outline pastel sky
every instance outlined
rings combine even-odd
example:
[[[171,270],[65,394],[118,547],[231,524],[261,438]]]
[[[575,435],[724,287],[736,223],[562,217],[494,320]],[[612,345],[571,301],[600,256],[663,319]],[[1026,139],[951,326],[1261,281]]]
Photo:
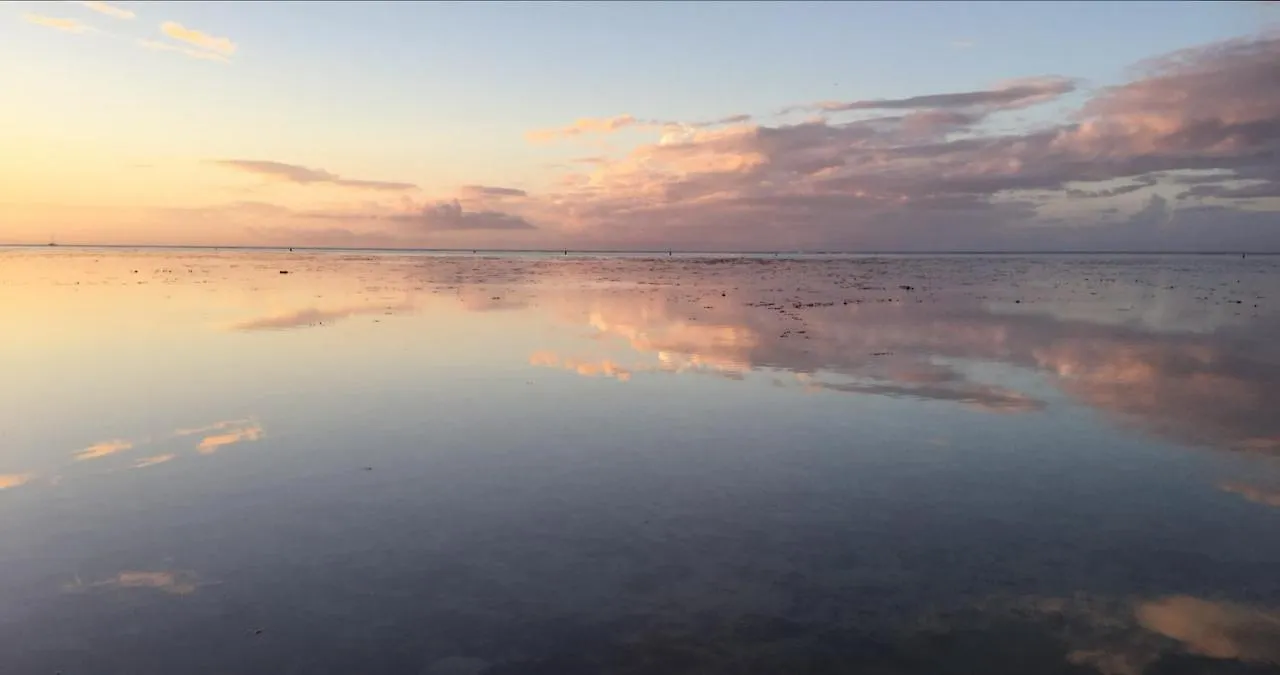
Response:
[[[0,243],[67,243],[480,248],[762,250],[1280,250],[1280,2],[1146,3],[771,3],[9,2],[0,7]]]

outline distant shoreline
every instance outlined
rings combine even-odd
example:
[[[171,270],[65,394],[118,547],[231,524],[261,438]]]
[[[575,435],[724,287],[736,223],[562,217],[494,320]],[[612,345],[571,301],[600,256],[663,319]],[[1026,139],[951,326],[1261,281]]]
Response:
[[[769,256],[790,257],[841,256],[845,257],[872,256],[1095,256],[1118,255],[1165,256],[1172,255],[1201,256],[1280,256],[1280,251],[1204,251],[1082,250],[1054,251],[1026,250],[897,251],[893,250],[843,251],[724,250],[570,249],[502,249],[342,247],[300,246],[242,246],[123,244],[58,244],[54,246],[46,244],[0,244],[0,249],[73,250],[159,250],[289,252],[351,252],[385,254],[528,255],[558,255],[681,256]]]

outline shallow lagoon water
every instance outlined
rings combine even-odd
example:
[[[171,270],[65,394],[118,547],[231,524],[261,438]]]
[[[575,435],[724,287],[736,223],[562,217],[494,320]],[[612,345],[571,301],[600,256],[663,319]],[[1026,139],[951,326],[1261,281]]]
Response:
[[[21,673],[868,673],[1280,673],[1280,311],[1280,258],[1219,256],[766,257],[452,256],[339,252],[59,250],[0,251],[0,373],[0,642],[8,672]]]

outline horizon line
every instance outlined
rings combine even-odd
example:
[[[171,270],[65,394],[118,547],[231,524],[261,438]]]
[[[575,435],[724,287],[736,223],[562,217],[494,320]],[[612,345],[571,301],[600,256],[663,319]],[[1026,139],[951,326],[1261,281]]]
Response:
[[[303,251],[357,251],[391,253],[513,254],[518,253],[573,254],[622,254],[785,255],[1072,255],[1254,255],[1270,256],[1280,255],[1279,251],[1224,250],[1157,250],[1095,249],[1053,250],[1018,249],[999,250],[964,249],[950,250],[794,250],[778,249],[740,250],[690,249],[582,249],[564,248],[542,249],[459,248],[324,246],[200,245],[141,244],[112,244],[0,243],[0,249],[116,249],[245,250],[290,252]]]

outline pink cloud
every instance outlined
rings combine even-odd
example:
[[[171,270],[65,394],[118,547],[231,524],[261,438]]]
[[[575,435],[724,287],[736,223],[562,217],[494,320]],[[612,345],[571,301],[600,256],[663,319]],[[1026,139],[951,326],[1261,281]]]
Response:
[[[580,118],[570,125],[563,127],[530,131],[525,135],[528,140],[536,142],[544,142],[573,137],[585,134],[607,134],[640,124],[634,116],[627,114],[606,118]]]
[[[217,37],[195,29],[188,28],[178,23],[172,21],[168,21],[161,24],[161,32],[173,39],[193,47],[210,51],[228,57],[234,54],[238,47],[233,41],[225,37]]]
[[[1134,81],[1098,92],[1081,107],[1072,122],[1015,132],[991,133],[984,126],[988,116],[1049,102],[1076,91],[1076,81],[1061,76],[1019,80],[985,90],[819,105],[825,112],[873,112],[879,115],[840,122],[822,119],[772,125],[740,123],[719,127],[662,126],[660,138],[617,158],[593,157],[585,170],[566,175],[557,191],[539,197],[550,206],[543,218],[599,245],[716,248],[940,249],[1077,248],[1197,249],[1212,239],[1218,245],[1265,249],[1280,244],[1280,232],[1267,228],[1264,211],[1235,208],[1231,202],[1280,196],[1280,174],[1275,159],[1280,146],[1280,37],[1265,35],[1188,50],[1148,63]],[[1044,205],[1066,197],[1116,198],[1175,179],[1179,172],[1217,170],[1222,179],[1195,186],[1177,204],[1155,194],[1144,207],[1117,217],[1076,204],[1078,222],[1099,227],[1074,227],[1045,215]]]
[[[1280,35],[1265,33],[1177,52],[1139,65],[1130,81],[1093,91],[1081,91],[1079,81],[1059,75],[1013,80],[982,89],[798,106],[815,116],[801,121],[736,114],[703,121],[673,122],[627,115],[580,119],[567,126],[528,133],[532,141],[595,137],[627,130],[648,139],[620,152],[577,158],[541,191],[468,183],[449,199],[293,214],[294,223],[273,225],[281,237],[317,218],[342,223],[324,238],[356,245],[365,237],[389,245],[440,242],[463,246],[759,250],[1135,250],[1274,249],[1280,246],[1280,232],[1273,225],[1280,187]],[[413,188],[409,183],[348,179],[320,169],[263,160],[221,160],[224,167],[297,184],[327,184],[392,192]],[[1068,118],[1032,123],[1018,120],[1019,110],[1084,100]]]
[[[211,160],[212,164],[247,173],[291,183],[306,185],[313,184],[328,184],[345,187],[384,191],[402,191],[418,189],[416,185],[409,183],[371,180],[347,179],[321,169],[313,169],[297,165],[267,160],[227,159],[229,160]]]
[[[90,31],[91,27],[75,19],[67,18],[51,17],[30,13],[24,13],[22,16],[23,20],[29,23],[66,32],[79,33]]]
[[[96,12],[121,19],[133,19],[136,15],[133,11],[103,2],[91,0],[85,0],[79,4],[85,7]]]
[[[1272,412],[1280,391],[1280,344],[1253,339],[1272,324],[1246,329],[1216,323],[1191,329],[1131,324],[1099,325],[1094,317],[1078,320],[1046,314],[1007,313],[978,300],[941,299],[972,271],[970,262],[958,261],[953,271],[905,281],[932,285],[924,291],[940,300],[907,305],[914,293],[898,289],[905,268],[895,265],[828,263],[775,263],[771,268],[804,279],[780,290],[756,260],[725,260],[715,265],[692,263],[655,267],[647,260],[615,272],[616,281],[642,279],[658,288],[683,284],[678,295],[589,290],[594,268],[564,265],[554,287],[584,290],[542,296],[537,302],[572,324],[591,328],[612,359],[634,374],[659,370],[732,376],[756,369],[789,372],[802,377],[809,389],[944,401],[992,412],[1035,412],[1047,404],[1032,395],[979,379],[950,363],[973,361],[1001,362],[1032,372],[1072,401],[1098,411],[1116,423],[1176,443],[1233,452],[1280,457],[1280,418]],[[1161,296],[1161,312],[1185,318],[1210,309],[1179,293]],[[1280,493],[1273,486],[1221,486],[1259,503],[1280,505]],[[1150,293],[1144,271],[1113,287],[1115,297]],[[1018,272],[1007,278],[1001,271],[1002,286],[1024,289],[1033,272]],[[802,322],[789,312],[795,304],[826,300],[800,314]],[[708,306],[696,312],[680,296],[704,297]],[[565,367],[563,358],[542,354],[536,363]],[[720,289],[737,289],[757,302],[744,304],[734,291],[720,300]],[[691,282],[690,265],[699,269]],[[857,285],[849,288],[856,267]],[[1100,313],[1118,316],[1112,307]]]

